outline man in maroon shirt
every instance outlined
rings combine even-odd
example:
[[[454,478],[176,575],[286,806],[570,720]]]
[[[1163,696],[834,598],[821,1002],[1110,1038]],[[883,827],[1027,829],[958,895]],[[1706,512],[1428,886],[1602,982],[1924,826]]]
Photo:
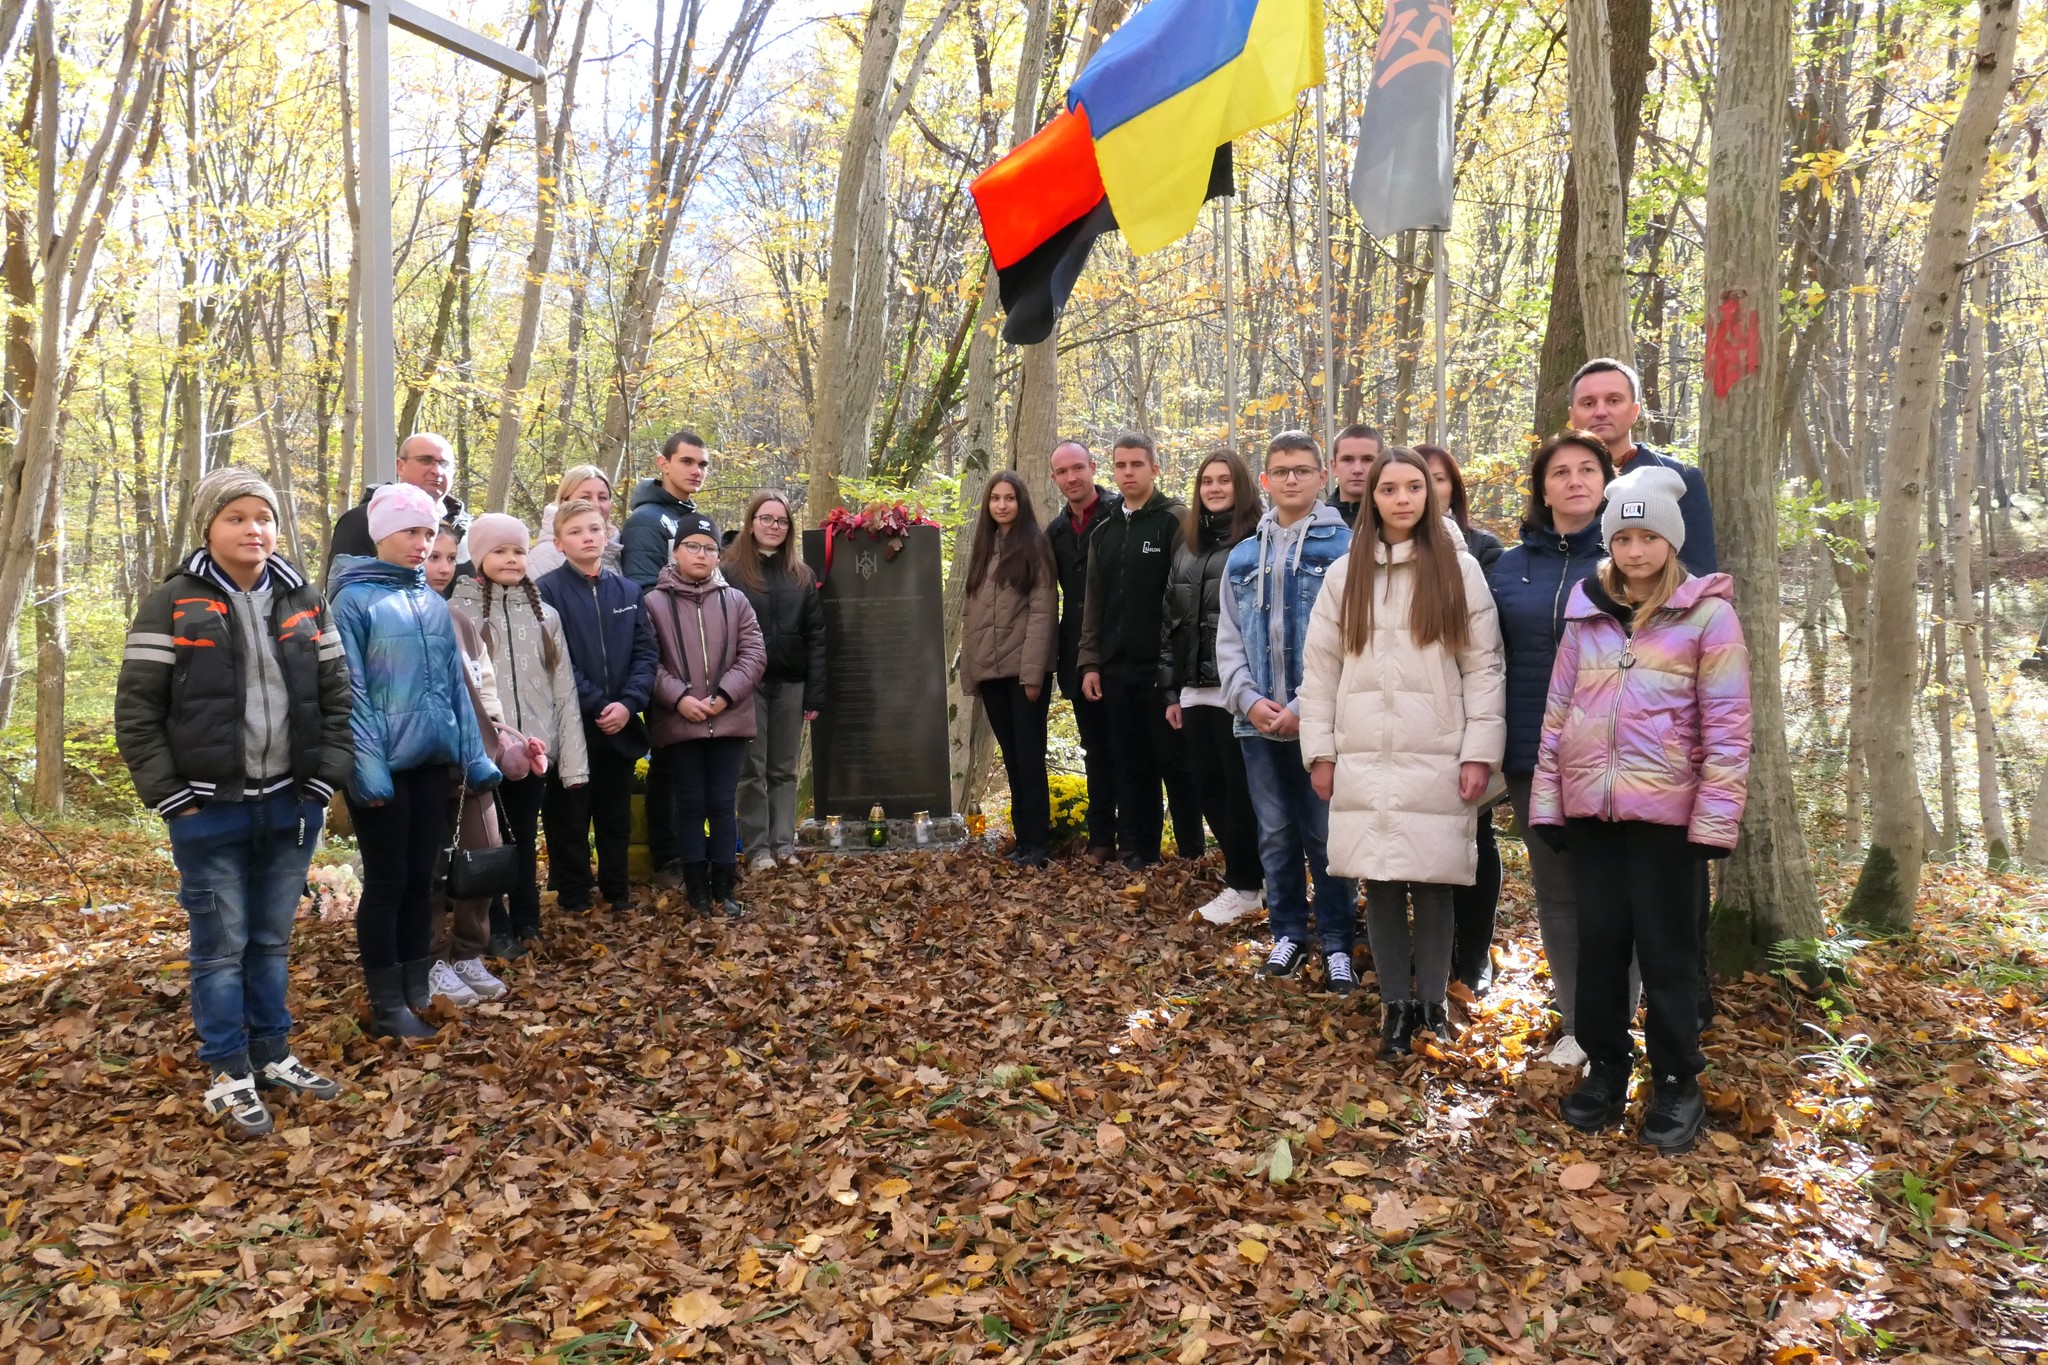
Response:
[[[1096,459],[1080,441],[1068,440],[1056,447],[1051,456],[1051,475],[1066,504],[1046,529],[1055,560],[1061,599],[1056,677],[1062,694],[1072,705],[1082,746],[1088,790],[1088,858],[1099,864],[1115,853],[1116,803],[1108,769],[1111,751],[1104,703],[1084,697],[1078,660],[1090,539],[1108,514],[1120,506],[1119,494],[1096,485]]]

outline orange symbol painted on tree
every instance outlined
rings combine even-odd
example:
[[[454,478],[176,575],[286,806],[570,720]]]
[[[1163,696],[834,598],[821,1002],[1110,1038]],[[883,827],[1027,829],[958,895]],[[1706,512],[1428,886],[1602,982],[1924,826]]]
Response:
[[[1709,381],[1717,398],[1724,399],[1743,378],[1758,371],[1761,362],[1762,346],[1757,311],[1752,307],[1745,315],[1741,307],[1739,290],[1724,294],[1718,313],[1718,319],[1709,331],[1705,349],[1705,363]]]

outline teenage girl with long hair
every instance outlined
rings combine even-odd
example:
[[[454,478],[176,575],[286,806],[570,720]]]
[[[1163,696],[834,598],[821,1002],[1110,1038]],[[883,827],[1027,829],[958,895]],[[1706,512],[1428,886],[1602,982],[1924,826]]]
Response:
[[[1329,867],[1332,874],[1365,881],[1369,938],[1385,1010],[1381,1053],[1399,1056],[1419,1029],[1448,1037],[1447,991],[1453,936],[1452,888],[1475,881],[1475,815],[1504,746],[1502,664],[1494,604],[1478,564],[1454,536],[1423,457],[1407,447],[1391,447],[1374,461],[1350,553],[1332,567],[1310,622],[1301,695],[1301,749],[1318,794],[1330,800]]]
[[[1045,752],[1051,678],[1058,648],[1056,578],[1049,541],[1038,523],[1027,486],[1017,474],[1006,471],[992,475],[983,497],[970,558],[958,672],[963,694],[979,696],[994,732],[1009,781],[1016,843],[1010,857],[1031,867],[1044,865],[1050,844],[1050,804]]]
[[[1168,724],[1181,732],[1188,768],[1206,820],[1224,855],[1224,887],[1196,913],[1211,923],[1228,924],[1262,905],[1264,878],[1245,762],[1225,700],[1217,650],[1226,566],[1232,548],[1256,533],[1264,509],[1251,471],[1236,451],[1225,448],[1208,453],[1196,470],[1192,503],[1183,519],[1183,534],[1175,549],[1166,594],[1162,669],[1169,683]]]

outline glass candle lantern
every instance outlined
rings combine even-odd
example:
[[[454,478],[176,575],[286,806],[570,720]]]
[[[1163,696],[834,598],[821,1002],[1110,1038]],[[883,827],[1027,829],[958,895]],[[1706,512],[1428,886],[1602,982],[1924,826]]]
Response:
[[[828,847],[835,849],[844,849],[844,833],[841,816],[831,815],[826,818],[826,835]]]
[[[914,813],[913,824],[914,843],[921,846],[929,845],[931,837],[931,823],[928,811],[918,811]]]
[[[870,848],[879,849],[886,846],[888,836],[887,823],[881,806],[878,804],[871,807],[868,818],[867,833],[867,841]]]

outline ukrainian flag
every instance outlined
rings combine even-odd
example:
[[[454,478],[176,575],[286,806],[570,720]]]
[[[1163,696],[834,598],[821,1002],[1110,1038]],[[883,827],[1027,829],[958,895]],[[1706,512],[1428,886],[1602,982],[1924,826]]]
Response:
[[[1068,92],[1068,109],[1085,114],[1102,183],[1117,223],[1133,251],[1142,255],[1175,242],[1195,225],[1207,192],[1217,149],[1246,132],[1290,115],[1300,91],[1320,84],[1324,77],[1324,15],[1321,0],[1152,0],[1106,41]]]

